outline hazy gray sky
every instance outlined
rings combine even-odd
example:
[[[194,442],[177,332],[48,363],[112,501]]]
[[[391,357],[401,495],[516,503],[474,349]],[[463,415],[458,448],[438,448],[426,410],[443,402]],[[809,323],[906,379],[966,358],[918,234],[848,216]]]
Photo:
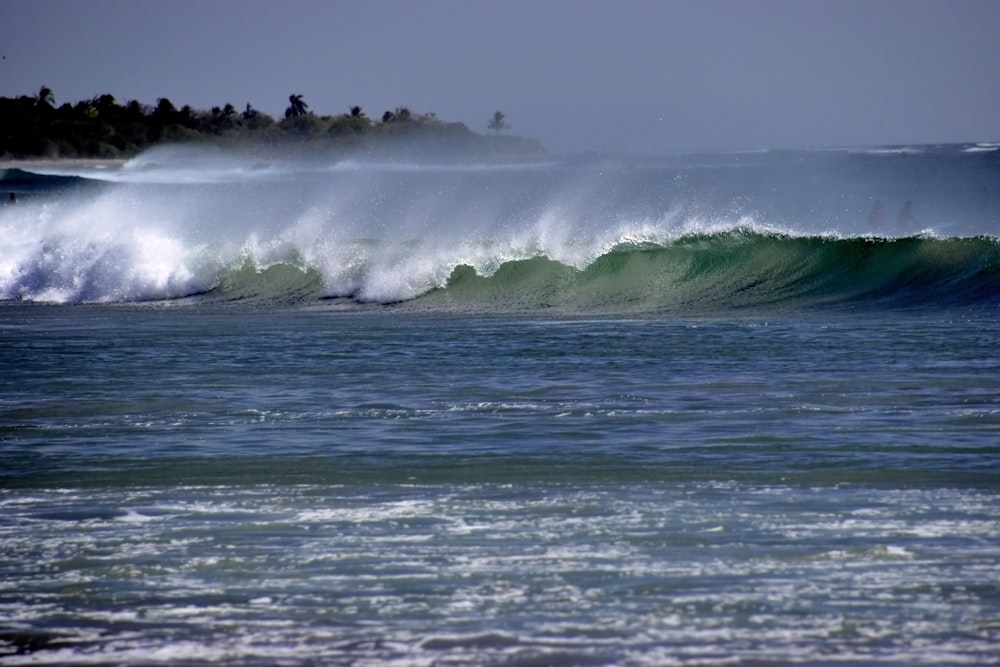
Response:
[[[1000,0],[502,0],[344,0],[0,0],[0,96],[34,94],[43,83],[53,89],[59,104],[110,92],[119,100],[154,104],[159,97],[198,108],[247,103],[280,118],[290,93],[300,93],[316,114],[337,114],[358,103],[372,118],[401,104],[485,132],[487,118],[497,109],[505,112],[516,134],[536,137],[555,153],[595,150],[680,151],[1000,140]]]

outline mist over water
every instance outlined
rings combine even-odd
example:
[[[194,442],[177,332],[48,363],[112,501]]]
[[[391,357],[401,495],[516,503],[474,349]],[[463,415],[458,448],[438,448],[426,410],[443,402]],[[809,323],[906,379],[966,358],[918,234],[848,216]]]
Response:
[[[619,251],[663,249],[700,237],[746,242],[746,235],[770,244],[779,238],[856,239],[993,237],[1000,219],[995,173],[998,153],[989,146],[956,146],[905,150],[790,152],[644,157],[550,157],[510,162],[441,160],[361,156],[339,160],[290,153],[243,154],[186,146],[156,148],[121,166],[83,167],[61,164],[34,166],[19,206],[0,209],[0,298],[59,302],[105,302],[173,299],[228,289],[245,298],[263,295],[294,298],[344,297],[359,303],[397,303],[426,295],[469,273],[488,278],[512,263],[544,258],[573,273],[590,270],[600,258]],[[24,177],[25,173],[7,170],[5,181]]]

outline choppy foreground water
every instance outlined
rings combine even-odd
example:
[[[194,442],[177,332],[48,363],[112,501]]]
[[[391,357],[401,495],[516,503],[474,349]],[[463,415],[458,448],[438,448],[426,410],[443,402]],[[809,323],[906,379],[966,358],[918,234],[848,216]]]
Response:
[[[1000,469],[1000,366],[998,320],[991,311],[830,311],[688,318],[477,317],[395,309],[345,313],[335,306],[284,311],[169,306],[52,306],[0,305],[0,655],[7,664],[342,664],[346,665],[995,664],[1000,644]]]

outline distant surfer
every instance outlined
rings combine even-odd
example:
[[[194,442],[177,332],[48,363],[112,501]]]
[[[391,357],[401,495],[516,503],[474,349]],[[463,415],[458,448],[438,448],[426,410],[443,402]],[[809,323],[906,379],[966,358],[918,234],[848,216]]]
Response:
[[[13,205],[18,203],[16,193],[12,192],[10,192],[9,197],[9,204]]]

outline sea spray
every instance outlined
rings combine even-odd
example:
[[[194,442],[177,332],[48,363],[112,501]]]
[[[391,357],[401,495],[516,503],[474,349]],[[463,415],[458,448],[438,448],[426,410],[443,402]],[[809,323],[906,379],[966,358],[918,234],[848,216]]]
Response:
[[[414,162],[357,156],[335,162],[287,155],[249,156],[184,146],[157,148],[120,167],[39,166],[38,187],[24,194],[21,205],[0,208],[0,298],[63,302],[142,301],[228,293],[252,271],[262,274],[284,265],[306,276],[309,290],[291,286],[295,299],[346,298],[361,303],[401,303],[433,296],[424,308],[442,300],[472,308],[469,277],[490,281],[493,306],[540,308],[558,304],[575,310],[635,302],[653,310],[686,307],[832,302],[892,294],[894,289],[941,299],[955,287],[962,298],[990,293],[996,258],[989,241],[1000,219],[998,197],[955,198],[950,177],[944,189],[927,182],[914,205],[911,176],[929,171],[901,165],[904,180],[887,181],[886,160],[925,160],[941,169],[965,168],[978,175],[995,155],[983,152],[860,154],[813,153],[647,158],[642,160],[561,158],[505,163]],[[888,210],[891,197],[913,220],[871,222],[867,209],[875,204]],[[277,284],[257,278],[270,303],[285,300]],[[22,185],[32,172],[7,170],[4,174]],[[503,293],[507,285],[547,297]],[[534,278],[531,268],[555,263]]]
[[[0,294],[3,298],[61,302],[128,301],[156,298],[176,298],[211,287],[220,275],[214,258],[201,257],[200,249],[187,243],[171,230],[170,216],[156,206],[136,207],[127,199],[109,193],[61,201],[24,204],[14,210],[2,212],[2,239],[0,243]]]

